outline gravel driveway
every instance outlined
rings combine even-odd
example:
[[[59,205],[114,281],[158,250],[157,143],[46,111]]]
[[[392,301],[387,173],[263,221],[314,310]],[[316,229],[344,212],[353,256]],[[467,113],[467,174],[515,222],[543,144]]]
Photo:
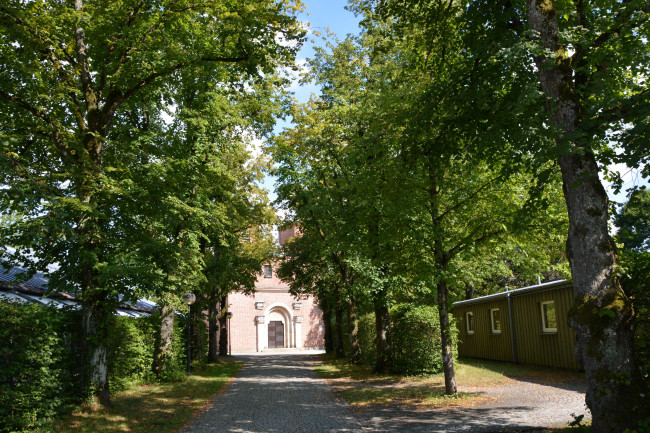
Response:
[[[585,419],[590,419],[590,414],[585,405],[586,382],[580,381],[551,385],[520,380],[515,380],[506,385],[470,389],[459,387],[460,392],[476,392],[489,397],[489,402],[471,407],[425,410],[395,405],[375,406],[358,414],[372,432],[403,432],[452,433],[459,432],[486,433],[491,432],[537,430],[544,427],[563,426],[575,420],[573,415],[584,415]]]
[[[558,382],[552,385],[536,380],[514,380],[506,385],[458,390],[484,394],[490,402],[471,407],[443,409],[419,409],[397,405],[375,406],[361,411],[354,409],[336,396],[325,380],[317,376],[312,367],[321,361],[310,352],[290,353],[269,353],[234,357],[246,364],[227,387],[208,407],[183,429],[179,433],[237,432],[242,433],[274,432],[281,433],[306,432],[446,432],[500,432],[506,430],[523,430],[564,425],[574,420],[572,414],[590,416],[583,399],[586,385],[582,380]]]

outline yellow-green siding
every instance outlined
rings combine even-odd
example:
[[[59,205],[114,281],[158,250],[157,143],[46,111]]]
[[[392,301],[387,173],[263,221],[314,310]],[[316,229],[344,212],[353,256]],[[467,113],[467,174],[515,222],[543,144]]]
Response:
[[[521,363],[572,369],[581,369],[573,354],[576,333],[568,326],[568,312],[573,302],[573,288],[570,282],[562,282],[554,285],[542,285],[538,291],[533,288],[518,293],[514,291],[510,292],[514,330],[516,361]],[[458,351],[461,356],[514,362],[511,327],[507,295],[484,299],[480,298],[454,307],[453,312],[459,323],[459,336]],[[557,332],[543,332],[541,302],[554,301],[557,323]],[[501,335],[491,333],[490,310],[498,307],[501,313],[502,327]],[[472,312],[474,317],[474,335],[467,333],[466,312]]]

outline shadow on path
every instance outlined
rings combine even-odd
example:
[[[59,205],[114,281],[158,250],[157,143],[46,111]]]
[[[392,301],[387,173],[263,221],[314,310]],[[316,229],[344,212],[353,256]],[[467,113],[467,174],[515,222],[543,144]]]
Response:
[[[567,380],[561,376],[545,373],[531,377],[513,377],[509,383],[496,386],[483,386],[461,391],[479,393],[488,397],[489,402],[472,407],[460,407],[445,409],[423,409],[397,405],[373,406],[360,410],[353,408],[335,395],[332,387],[315,373],[312,367],[322,363],[316,354],[304,353],[276,353],[249,355],[236,355],[233,359],[244,361],[246,365],[221,395],[217,396],[210,405],[179,433],[235,432],[240,433],[275,432],[279,433],[308,432],[406,432],[448,433],[463,432],[482,433],[534,429],[564,425],[574,420],[572,414],[590,416],[584,404],[585,383],[576,375]]]
[[[364,430],[348,405],[336,397],[328,384],[315,373],[312,367],[319,360],[314,354],[270,354],[265,356],[237,356],[233,359],[244,361],[246,365],[222,394],[216,397],[210,406],[180,432],[185,433],[230,432],[276,432],[280,433],[305,432],[354,432]]]

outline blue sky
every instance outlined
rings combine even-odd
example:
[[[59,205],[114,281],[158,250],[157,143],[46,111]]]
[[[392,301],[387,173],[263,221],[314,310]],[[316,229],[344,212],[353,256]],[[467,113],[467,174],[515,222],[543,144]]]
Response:
[[[305,0],[306,10],[300,16],[301,21],[309,25],[310,33],[305,44],[302,48],[298,56],[298,62],[303,63],[306,59],[314,57],[314,45],[322,47],[325,43],[321,37],[314,36],[312,32],[317,32],[325,36],[328,31],[335,34],[338,39],[343,39],[349,34],[356,34],[358,31],[358,18],[352,13],[346,10],[347,0]],[[310,93],[317,93],[318,89],[314,86],[303,86],[294,89],[295,97],[301,102],[305,102],[308,100]]]
[[[323,46],[325,42],[319,37],[312,36],[311,32],[318,32],[325,36],[328,31],[335,34],[338,39],[344,39],[347,34],[356,34],[358,30],[358,20],[353,13],[346,10],[347,0],[302,0],[306,7],[304,12],[299,15],[302,22],[309,23],[310,34],[298,55],[297,61],[302,64],[305,60],[314,56],[314,43],[318,46]],[[293,88],[295,98],[300,102],[307,102],[311,93],[318,93],[318,88],[312,84]],[[275,180],[267,175],[262,185],[270,191],[270,199],[275,201],[274,184]],[[290,127],[290,122],[284,121],[278,121],[275,128],[276,133],[281,132],[283,128]]]

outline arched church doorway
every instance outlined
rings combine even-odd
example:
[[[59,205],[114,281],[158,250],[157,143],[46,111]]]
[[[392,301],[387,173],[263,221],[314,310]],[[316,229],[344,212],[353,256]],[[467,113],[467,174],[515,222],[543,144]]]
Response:
[[[284,348],[288,347],[291,340],[290,336],[291,328],[291,314],[284,308],[276,306],[268,313],[267,318],[268,318],[267,333],[268,338],[267,347],[270,349]]]

